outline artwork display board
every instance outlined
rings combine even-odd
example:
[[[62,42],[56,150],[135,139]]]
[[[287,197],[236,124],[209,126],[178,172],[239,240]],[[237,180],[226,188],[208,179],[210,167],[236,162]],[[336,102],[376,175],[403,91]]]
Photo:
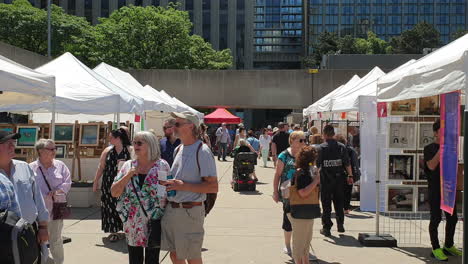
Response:
[[[386,208],[386,212],[412,212],[414,209],[414,199],[415,191],[412,186],[396,185],[387,185]]]
[[[389,123],[389,129],[388,146],[389,148],[410,149],[416,149],[416,123],[412,122],[398,122],[396,123]]]
[[[390,115],[399,116],[412,116],[416,115],[417,111],[416,107],[417,109],[416,99],[411,99],[407,100],[397,101],[389,103],[390,105]]]
[[[55,138],[55,142],[66,143],[74,143],[75,125],[73,124],[56,124],[55,127],[55,134],[54,132]]]
[[[98,146],[99,144],[99,128],[100,124],[98,123],[90,123],[86,124],[82,124],[80,125],[80,129],[79,146]]]
[[[387,159],[388,163],[388,170],[387,174],[388,176],[388,180],[415,180],[414,174],[415,168],[415,154],[389,154]]]
[[[440,104],[439,97],[440,96],[436,95],[434,96],[419,98],[418,111],[419,116],[436,116],[440,115]]]
[[[39,128],[40,127],[34,126],[18,126],[17,129],[17,134],[18,132],[21,136],[22,137],[17,140],[17,147],[22,148],[34,148],[34,146],[38,138]]]
[[[56,158],[61,159],[66,158],[67,156],[67,145],[63,144],[57,144],[56,147]]]
[[[418,149],[423,150],[425,146],[426,146],[434,142],[434,137],[433,126],[433,122],[422,122],[418,123],[419,127],[418,134]]]

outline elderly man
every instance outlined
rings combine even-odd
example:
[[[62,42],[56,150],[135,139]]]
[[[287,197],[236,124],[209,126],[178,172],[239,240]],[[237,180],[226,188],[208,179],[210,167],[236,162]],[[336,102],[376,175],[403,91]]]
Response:
[[[230,144],[231,140],[229,132],[226,126],[226,123],[222,123],[221,125],[222,126],[217,129],[216,134],[218,146],[218,160],[221,160],[221,156],[223,159],[223,161],[226,161],[227,151],[228,145]]]
[[[177,146],[179,146],[181,141],[174,134],[174,127],[176,120],[173,118],[172,118],[165,120],[163,128],[165,136],[160,140],[161,158],[167,161],[171,167],[174,159],[174,151]]]
[[[38,184],[36,184],[35,175],[27,163],[22,161],[14,160],[15,154],[15,146],[16,140],[20,138],[20,134],[4,131],[0,131],[0,173],[4,174],[13,184],[17,196],[22,217],[38,229],[38,242],[43,243],[48,241],[48,229],[49,213],[47,210],[40,190]]]
[[[205,211],[204,202],[208,193],[218,193],[218,187],[216,167],[213,155],[208,147],[198,139],[198,127],[200,122],[197,116],[190,112],[185,112],[181,113],[172,113],[172,116],[176,118],[175,129],[175,133],[181,140],[182,144],[175,152],[174,162],[171,169],[171,173],[175,178],[161,183],[167,187],[167,191],[176,191],[176,195],[168,195],[168,199],[169,203],[166,208],[165,214],[162,220],[162,238],[161,249],[170,251],[171,260],[175,264],[184,264],[187,260],[189,264],[202,264],[201,252],[204,236],[204,227]]]

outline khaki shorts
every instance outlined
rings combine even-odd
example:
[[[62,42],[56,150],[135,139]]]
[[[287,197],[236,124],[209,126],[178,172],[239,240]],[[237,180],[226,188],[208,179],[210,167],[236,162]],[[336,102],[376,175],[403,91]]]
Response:
[[[204,236],[204,228],[203,228],[205,216],[205,210],[203,204],[200,206],[196,206],[190,209],[178,208],[174,208],[169,204],[166,209],[161,223],[162,227],[161,250],[176,252],[177,258],[181,260],[184,259],[201,259],[201,253]]]

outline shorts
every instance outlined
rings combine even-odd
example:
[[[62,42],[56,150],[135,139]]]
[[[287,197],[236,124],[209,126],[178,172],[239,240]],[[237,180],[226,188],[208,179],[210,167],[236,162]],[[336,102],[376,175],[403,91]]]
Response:
[[[283,203],[283,216],[282,229],[287,232],[292,232],[292,226],[290,221],[287,215],[287,213],[290,213],[286,210],[287,204],[285,203]]]
[[[196,206],[190,209],[178,208],[173,208],[169,205],[166,209],[161,222],[162,231],[161,238],[161,250],[176,252],[177,258],[181,260],[185,259],[189,260],[194,259],[201,259],[201,253],[204,236],[204,228],[203,228],[205,216],[205,211],[204,206]]]

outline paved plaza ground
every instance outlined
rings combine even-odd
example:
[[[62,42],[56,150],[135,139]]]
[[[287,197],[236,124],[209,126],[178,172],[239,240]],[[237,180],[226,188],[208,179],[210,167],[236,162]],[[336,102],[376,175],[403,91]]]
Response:
[[[220,184],[220,190],[216,206],[205,222],[204,263],[213,264],[249,264],[253,263],[264,264],[280,263],[292,264],[292,259],[282,252],[283,238],[281,227],[282,214],[281,205],[274,203],[271,196],[274,171],[270,162],[270,168],[264,168],[257,166],[257,174],[260,180],[257,193],[234,193],[229,184],[232,172],[232,162],[218,162],[217,167]],[[419,243],[409,244],[399,244],[399,248],[363,248],[357,240],[358,233],[373,231],[375,224],[374,214],[354,211],[351,217],[347,217],[345,221],[346,233],[339,236],[336,230],[332,230],[332,238],[326,238],[319,234],[320,226],[320,220],[315,222],[312,244],[315,254],[319,260],[310,263],[331,264],[343,263],[378,264],[437,263],[430,258],[430,249],[427,231],[428,220],[418,220],[411,224],[404,224],[405,229],[397,231],[407,243],[414,240]],[[65,221],[64,236],[72,237],[72,243],[65,244],[65,264],[72,264],[113,263],[111,264],[128,263],[127,249],[124,241],[110,243],[101,231],[100,215],[99,208],[89,208],[87,209],[74,209],[74,218]],[[161,252],[161,259],[164,264],[171,263],[165,252]],[[461,263],[461,258],[451,257],[449,263]],[[462,243],[458,235],[457,243]],[[396,222],[387,221],[393,225]],[[405,233],[410,238],[404,238]]]

